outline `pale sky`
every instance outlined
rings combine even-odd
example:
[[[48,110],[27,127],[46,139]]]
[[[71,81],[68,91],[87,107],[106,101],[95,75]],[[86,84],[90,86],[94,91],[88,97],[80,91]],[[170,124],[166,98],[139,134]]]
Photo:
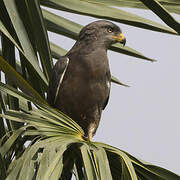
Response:
[[[180,37],[172,35],[145,30],[122,24],[115,23],[120,26],[127,40],[126,45],[140,52],[146,56],[159,60],[153,63],[140,59],[135,58],[117,53],[109,51],[108,54],[110,65],[111,73],[125,83],[131,86],[130,88],[122,87],[112,83],[110,98],[109,102],[103,113],[99,127],[93,140],[103,142],[119,148],[127,152],[136,157],[148,162],[168,169],[180,175],[180,154],[180,145],[179,141],[180,137],[180,133],[179,129],[180,125],[180,45]],[[84,25],[96,20],[95,18],[85,17],[68,13],[53,11],[58,14],[78,23]],[[57,36],[53,33],[49,33],[50,40],[69,50],[75,42],[65,37]],[[157,22],[161,22],[158,17],[149,11],[129,9],[125,8],[130,12],[134,12],[144,17],[149,18]],[[180,16],[175,15],[176,19],[180,21]]]

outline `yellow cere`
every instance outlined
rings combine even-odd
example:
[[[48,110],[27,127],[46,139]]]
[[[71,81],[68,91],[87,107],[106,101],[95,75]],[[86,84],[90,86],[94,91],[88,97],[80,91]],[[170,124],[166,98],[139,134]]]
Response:
[[[120,42],[124,39],[125,39],[124,35],[122,33],[118,36],[111,36],[118,41],[119,42]]]

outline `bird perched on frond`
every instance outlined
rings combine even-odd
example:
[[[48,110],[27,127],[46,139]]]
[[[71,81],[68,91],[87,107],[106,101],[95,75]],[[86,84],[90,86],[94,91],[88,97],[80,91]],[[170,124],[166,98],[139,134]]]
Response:
[[[100,121],[102,111],[106,106],[108,102],[110,90],[111,82],[111,77],[108,60],[107,53],[107,49],[113,44],[118,42],[124,44],[125,46],[126,40],[122,33],[121,29],[116,25],[108,21],[100,20],[89,24],[82,29],[79,34],[77,41],[67,54],[59,59],[56,63],[53,69],[49,84],[48,95],[47,99],[49,104],[53,107],[58,109],[69,116],[81,126],[84,131],[85,135],[84,136],[91,140],[97,129]]]

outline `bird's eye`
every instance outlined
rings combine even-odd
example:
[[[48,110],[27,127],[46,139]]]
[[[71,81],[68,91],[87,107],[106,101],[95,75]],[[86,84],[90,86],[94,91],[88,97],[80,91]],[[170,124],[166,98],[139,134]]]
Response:
[[[112,31],[114,30],[110,27],[106,30],[110,33],[114,32]]]

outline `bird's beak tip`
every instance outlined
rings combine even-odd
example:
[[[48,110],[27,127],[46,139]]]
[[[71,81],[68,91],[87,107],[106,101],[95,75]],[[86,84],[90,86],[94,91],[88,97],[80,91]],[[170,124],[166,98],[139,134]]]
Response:
[[[126,43],[126,38],[122,39],[122,41],[120,42],[124,47]]]
[[[125,37],[121,32],[121,34],[117,36],[113,36],[113,40],[114,39],[118,42],[124,45],[122,46],[125,46],[126,42],[126,38]]]

